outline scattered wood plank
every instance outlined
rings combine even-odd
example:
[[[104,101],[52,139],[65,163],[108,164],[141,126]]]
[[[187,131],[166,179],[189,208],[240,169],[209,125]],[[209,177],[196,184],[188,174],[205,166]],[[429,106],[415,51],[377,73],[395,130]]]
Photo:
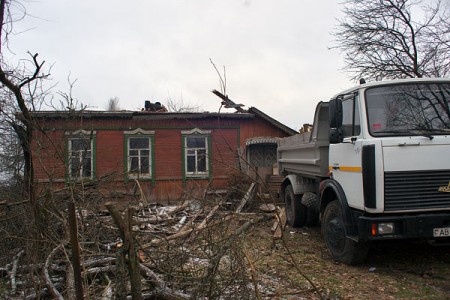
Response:
[[[240,213],[245,205],[249,200],[253,198],[255,190],[256,184],[253,182],[250,186],[248,190],[242,199],[240,203],[235,212],[238,213]]]
[[[180,232],[183,232],[194,227],[194,223],[197,218],[203,213],[203,211],[199,211],[180,229]]]
[[[283,208],[279,209],[275,215],[275,221],[272,227],[272,231],[274,231],[273,239],[281,239],[282,237],[283,232],[286,225],[287,220],[286,219],[286,214],[284,206]]]
[[[198,227],[198,229],[201,229],[205,227],[207,222],[209,221],[219,208],[220,206],[220,204],[217,204],[209,213],[206,217],[201,223]]]

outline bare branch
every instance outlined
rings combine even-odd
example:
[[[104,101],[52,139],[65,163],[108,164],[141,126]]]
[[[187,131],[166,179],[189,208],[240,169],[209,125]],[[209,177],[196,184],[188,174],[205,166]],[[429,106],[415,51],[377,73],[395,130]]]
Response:
[[[368,1],[358,0],[349,0],[344,2],[343,10],[345,17],[341,19],[338,28],[334,33],[336,46],[332,47],[341,50],[344,54],[345,65],[344,70],[351,74],[353,79],[364,77],[369,79],[418,77],[429,76],[445,76],[449,74],[449,50],[450,34],[448,18],[448,13],[443,10],[439,0],[430,5],[421,6],[422,0],[415,1],[407,0]],[[424,15],[423,20],[414,19],[412,11],[417,15]]]
[[[181,98],[178,100],[173,99],[170,95],[168,95],[167,100],[167,108],[169,112],[197,112],[201,110],[201,109],[200,105],[198,105],[192,104],[188,102],[185,102],[183,98]]]
[[[226,70],[224,65],[223,68],[223,78],[222,76],[212,59],[210,57],[210,61],[219,77],[219,78],[220,87],[222,94],[226,95]]]
[[[106,106],[107,111],[116,111],[120,110],[119,104],[119,100],[120,101],[118,97],[113,97],[108,100],[107,107]]]

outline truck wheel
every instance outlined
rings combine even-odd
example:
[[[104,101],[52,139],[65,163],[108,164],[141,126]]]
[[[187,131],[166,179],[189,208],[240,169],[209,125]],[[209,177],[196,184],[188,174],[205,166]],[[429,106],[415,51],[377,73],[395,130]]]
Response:
[[[310,226],[314,226],[318,225],[319,221],[319,203],[318,196],[315,194],[311,192],[306,192],[303,196],[301,200],[301,202],[305,207],[306,205],[306,225]]]
[[[299,227],[303,226],[306,222],[306,208],[301,202],[301,195],[295,195],[293,191],[292,185],[288,185],[285,189],[285,198],[286,216],[287,222],[290,226],[295,227]]]
[[[322,233],[327,246],[334,260],[351,265],[358,264],[364,261],[367,256],[369,248],[369,244],[365,242],[356,242],[348,238],[346,234],[344,220],[341,206],[337,200],[335,200],[327,205],[323,216],[322,225]]]

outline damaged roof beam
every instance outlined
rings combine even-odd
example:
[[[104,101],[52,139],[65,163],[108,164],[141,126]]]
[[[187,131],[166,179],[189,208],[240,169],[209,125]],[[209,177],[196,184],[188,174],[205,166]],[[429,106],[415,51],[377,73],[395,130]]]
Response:
[[[242,108],[243,104],[236,104],[235,102],[228,98],[228,96],[224,95],[220,92],[216,90],[214,90],[211,92],[223,100],[222,102],[222,106],[223,104],[225,108],[234,108],[239,112],[244,113],[247,111]]]

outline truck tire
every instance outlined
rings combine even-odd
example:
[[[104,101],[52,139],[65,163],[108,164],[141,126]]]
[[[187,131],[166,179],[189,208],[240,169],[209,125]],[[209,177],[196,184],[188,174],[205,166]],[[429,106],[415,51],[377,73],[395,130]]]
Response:
[[[340,262],[351,265],[362,263],[366,259],[370,245],[366,242],[357,242],[348,238],[346,234],[345,224],[341,206],[339,202],[336,200],[326,206],[322,221],[322,234],[329,250],[334,260]]]
[[[284,197],[286,212],[286,217],[288,225],[295,227],[300,227],[306,224],[306,207],[301,202],[301,195],[295,195],[293,191],[292,185],[288,185],[285,189],[285,197]]]
[[[301,202],[305,207],[306,205],[306,225],[309,226],[314,226],[318,225],[319,221],[319,200],[317,195],[311,192],[306,192],[303,196],[301,200]]]

